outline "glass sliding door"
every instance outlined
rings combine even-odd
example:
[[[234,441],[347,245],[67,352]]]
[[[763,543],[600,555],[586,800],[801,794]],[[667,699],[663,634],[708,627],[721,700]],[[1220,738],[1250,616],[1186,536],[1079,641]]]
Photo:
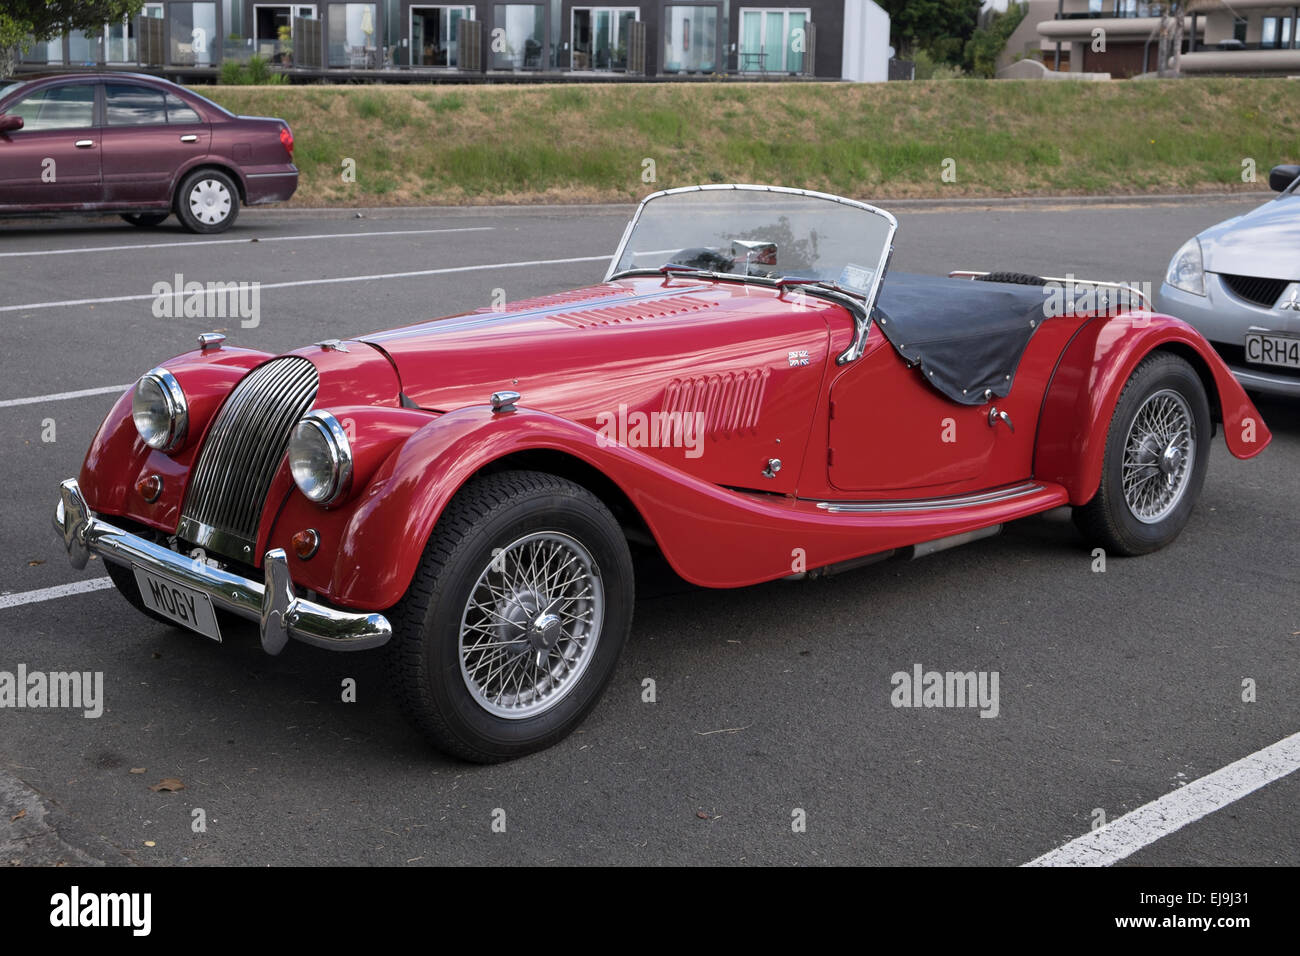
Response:
[[[545,64],[546,46],[546,7],[542,4],[499,4],[494,7],[492,28],[489,34],[490,68],[500,70],[542,69]]]
[[[459,23],[463,20],[475,20],[475,6],[450,6],[422,5],[410,7],[411,66],[454,68],[458,66]]]
[[[603,71],[625,71],[627,67],[627,49],[629,24],[639,19],[639,8],[573,8],[571,25],[572,51],[570,68],[576,71],[594,70]]]
[[[741,24],[736,68],[742,72],[800,73],[804,68],[804,54],[806,50],[805,26],[809,19],[809,11],[794,9],[743,9],[741,13]]]
[[[217,4],[213,2],[194,2],[190,3],[169,3],[167,11],[169,21],[168,42],[168,62],[173,65],[208,67],[214,65],[214,51],[220,48],[221,38],[218,28]]]
[[[376,41],[378,16],[377,3],[329,3],[326,27],[328,36],[329,66],[358,69],[374,69],[378,64]]]
[[[663,36],[664,50],[662,71],[666,73],[710,73],[719,71],[719,40],[720,4],[703,5],[668,5],[664,7]]]

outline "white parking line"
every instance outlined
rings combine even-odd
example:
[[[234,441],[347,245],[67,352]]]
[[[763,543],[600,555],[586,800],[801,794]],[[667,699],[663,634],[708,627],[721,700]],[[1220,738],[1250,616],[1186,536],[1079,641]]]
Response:
[[[113,587],[110,577],[101,577],[27,592],[0,594],[0,609],[41,602],[72,595],[102,590]]]
[[[0,408],[44,403],[114,393],[122,393],[133,386],[127,385],[101,387],[15,399],[0,400]]]
[[[259,284],[260,290],[299,287],[440,275],[488,270],[606,261],[610,258],[609,253],[595,256],[576,257],[484,264],[404,272],[338,277]],[[133,295],[82,299],[0,306],[0,312],[9,312],[122,302],[152,300],[158,297],[154,293]]]
[[[0,258],[23,257],[98,252],[111,252],[163,248],[181,248],[200,246],[341,239],[353,239],[370,237],[494,231],[495,227],[458,227],[453,228],[380,231],[292,236],[256,237],[237,239],[207,240],[187,240],[167,242],[125,244],[110,246],[94,246],[60,249],[32,250],[8,252],[0,252]]]
[[[1296,733],[1116,819],[1029,862],[1023,866],[1109,866],[1146,846],[1300,768],[1300,733]]]

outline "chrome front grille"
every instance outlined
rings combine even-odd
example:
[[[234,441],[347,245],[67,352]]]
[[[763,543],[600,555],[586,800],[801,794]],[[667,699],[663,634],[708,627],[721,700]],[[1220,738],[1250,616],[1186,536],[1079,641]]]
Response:
[[[271,482],[285,453],[291,429],[315,399],[320,379],[313,364],[303,357],[273,359],[250,373],[235,386],[210,427],[189,482],[177,535],[182,539],[221,555],[253,564],[259,520]]]

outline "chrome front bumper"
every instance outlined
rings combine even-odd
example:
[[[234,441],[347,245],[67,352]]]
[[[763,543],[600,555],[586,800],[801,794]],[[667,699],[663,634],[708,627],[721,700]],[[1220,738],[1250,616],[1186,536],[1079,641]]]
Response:
[[[62,481],[53,523],[75,569],[85,568],[92,552],[105,560],[128,567],[134,566],[163,575],[209,596],[214,606],[259,623],[262,646],[270,654],[279,654],[290,637],[327,649],[347,651],[368,649],[384,645],[393,633],[389,621],[382,614],[345,612],[295,596],[284,549],[269,550],[264,557],[265,581],[259,582],[213,567],[123,530],[93,515],[74,479]]]

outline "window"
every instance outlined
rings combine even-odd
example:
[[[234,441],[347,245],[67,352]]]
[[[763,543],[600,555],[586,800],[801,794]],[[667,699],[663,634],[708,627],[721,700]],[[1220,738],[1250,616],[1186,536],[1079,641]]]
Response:
[[[329,50],[329,66],[358,69],[372,69],[379,65],[376,61],[377,4],[372,3],[331,3],[328,7],[327,25]]]
[[[431,6],[412,6],[410,10],[411,21],[410,40],[411,45],[410,60],[411,65],[429,67],[457,67],[458,61],[459,23],[463,20],[474,20],[476,9],[472,6]]]
[[[489,39],[489,48],[492,54],[490,64],[492,69],[540,69],[544,66],[543,58],[545,39],[545,6],[540,4],[504,4],[495,6],[493,26]]]
[[[715,5],[670,5],[665,8],[663,72],[667,73],[682,72],[693,73],[697,72],[710,73],[717,72],[719,7]]]
[[[1261,47],[1275,47],[1277,40],[1278,17],[1263,17],[1261,23]]]
[[[220,48],[221,39],[217,29],[217,11],[215,2],[195,2],[191,3],[171,3],[168,8],[170,22],[169,41],[169,62],[175,65],[204,66],[213,66],[214,51]]]
[[[164,93],[142,86],[109,83],[106,87],[106,119],[109,126],[160,125],[167,123],[167,114],[164,105]]]
[[[805,26],[810,17],[810,10],[778,9],[757,10],[743,9],[742,14],[737,68],[743,72],[780,72],[798,73],[804,70],[804,54],[807,48]]]
[[[167,122],[177,124],[201,123],[202,119],[196,111],[178,97],[172,94],[167,94],[165,98]]]
[[[638,19],[638,8],[575,8],[572,12],[572,47],[571,70],[624,71],[627,66],[628,25]]]
[[[94,85],[69,84],[41,90],[21,100],[8,110],[8,114],[21,116],[24,121],[23,132],[90,127],[94,125]]]

